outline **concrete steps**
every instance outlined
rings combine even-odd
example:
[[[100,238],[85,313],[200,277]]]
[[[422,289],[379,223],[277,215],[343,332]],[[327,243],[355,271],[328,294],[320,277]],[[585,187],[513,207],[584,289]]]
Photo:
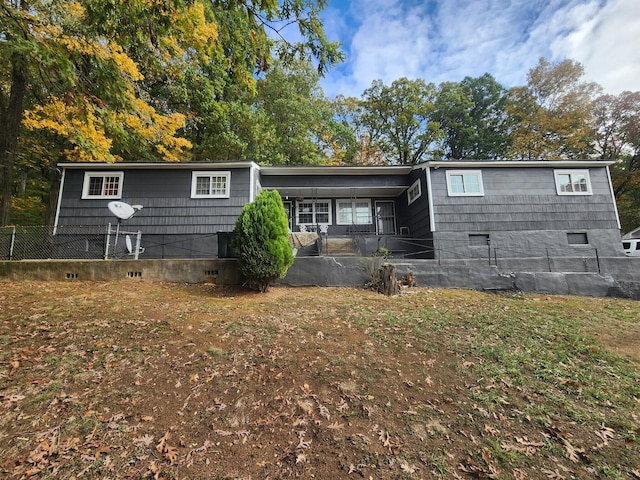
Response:
[[[339,256],[343,257],[348,256],[359,256],[359,253],[355,244],[352,238],[329,237],[323,238],[322,247],[322,256]]]

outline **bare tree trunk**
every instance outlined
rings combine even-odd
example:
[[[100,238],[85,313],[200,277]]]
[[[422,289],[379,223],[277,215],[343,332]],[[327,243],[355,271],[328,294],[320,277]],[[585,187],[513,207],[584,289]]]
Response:
[[[0,202],[0,226],[8,225],[10,219],[11,205],[11,198],[13,183],[13,171],[18,143],[20,125],[24,109],[24,100],[26,89],[26,77],[21,60],[18,55],[14,55],[12,60],[11,90],[7,107],[0,112],[0,149],[0,187],[1,191]]]
[[[381,293],[390,296],[397,295],[399,292],[399,286],[397,278],[396,266],[389,263],[385,263],[380,267],[381,271]]]

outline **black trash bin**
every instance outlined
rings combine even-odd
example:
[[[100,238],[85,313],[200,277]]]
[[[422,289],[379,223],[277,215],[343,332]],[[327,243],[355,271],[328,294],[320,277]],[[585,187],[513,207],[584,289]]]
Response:
[[[231,240],[234,232],[217,232],[218,240],[218,258],[234,258],[237,256],[231,246]]]

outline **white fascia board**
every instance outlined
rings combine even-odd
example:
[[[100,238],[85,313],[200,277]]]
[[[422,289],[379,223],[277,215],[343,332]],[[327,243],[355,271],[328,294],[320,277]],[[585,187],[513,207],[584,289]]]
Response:
[[[441,168],[514,168],[546,167],[547,168],[603,168],[615,163],[615,161],[603,160],[558,160],[530,161],[517,161],[432,161],[416,166],[424,168],[428,167],[436,169]]]
[[[186,169],[209,170],[217,170],[237,168],[254,168],[259,167],[253,162],[247,161],[245,162],[116,162],[112,163],[98,162],[77,162],[59,163],[57,168],[66,169],[99,170],[147,169],[151,170],[158,169]]]

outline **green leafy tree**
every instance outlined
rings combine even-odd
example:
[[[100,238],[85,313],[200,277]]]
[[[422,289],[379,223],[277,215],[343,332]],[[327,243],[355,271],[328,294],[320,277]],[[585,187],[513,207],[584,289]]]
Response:
[[[439,87],[434,117],[438,122],[442,132],[442,150],[444,158],[460,160],[467,158],[472,155],[474,131],[470,113],[474,104],[469,91],[459,83],[453,82],[444,82]]]
[[[325,97],[319,83],[319,73],[309,62],[296,61],[288,66],[277,63],[257,85],[257,108],[268,121],[267,128],[274,133],[277,142],[270,142],[262,148],[263,152],[254,149],[252,158],[260,158],[263,164],[311,165],[323,163],[325,158],[322,147],[323,143],[330,139],[332,135],[331,129],[332,113],[329,102]]]
[[[269,284],[274,280],[285,276],[294,259],[292,248],[289,242],[288,222],[281,197],[277,191],[270,191],[264,190],[256,197],[255,201],[245,205],[241,214],[237,219],[232,238],[231,244],[237,255],[240,270],[251,286],[255,287],[261,292],[267,291]]]
[[[433,119],[438,122],[443,132],[442,149],[445,157],[451,159],[494,159],[503,158],[509,141],[506,119],[506,90],[488,73],[478,78],[466,77],[460,82],[446,82],[440,85]]]
[[[581,64],[572,60],[565,60],[561,62],[550,62],[542,58],[536,67],[529,71],[527,86],[512,88],[509,92],[509,103],[507,109],[511,124],[511,143],[508,154],[511,158],[531,160],[547,159],[552,160],[588,158],[592,153],[592,127],[591,104],[600,87],[596,83],[581,81],[585,70]]]
[[[277,60],[267,73],[257,81],[255,94],[248,93],[234,100],[217,102],[209,115],[202,120],[206,130],[202,140],[196,143],[197,156],[214,160],[233,160],[248,158],[264,165],[304,165],[324,163],[335,139],[338,135],[332,113],[331,103],[325,98],[319,83],[320,74],[310,61],[293,59],[288,66]]]
[[[421,80],[410,80],[402,77],[387,87],[381,80],[374,81],[371,87],[364,92],[362,103],[363,112],[361,120],[368,130],[372,144],[378,146],[385,155],[387,164],[409,165],[416,164],[427,160],[433,143],[439,138],[441,132],[438,123],[432,118],[435,110],[436,89],[435,85]]]

